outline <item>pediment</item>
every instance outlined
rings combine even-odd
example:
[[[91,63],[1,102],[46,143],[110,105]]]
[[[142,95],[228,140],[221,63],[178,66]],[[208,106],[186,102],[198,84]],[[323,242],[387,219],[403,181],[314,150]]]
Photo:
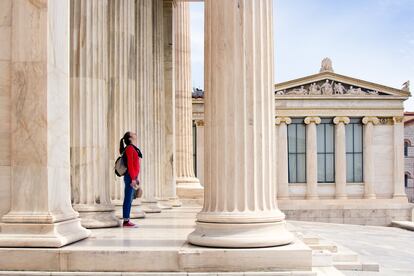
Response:
[[[324,72],[321,73],[298,79],[278,84],[275,85],[275,94],[278,96],[297,96],[314,97],[312,96],[328,97],[332,96],[339,97],[352,97],[383,96],[408,97],[411,95],[408,91],[397,89],[366,81],[341,75],[331,72]]]

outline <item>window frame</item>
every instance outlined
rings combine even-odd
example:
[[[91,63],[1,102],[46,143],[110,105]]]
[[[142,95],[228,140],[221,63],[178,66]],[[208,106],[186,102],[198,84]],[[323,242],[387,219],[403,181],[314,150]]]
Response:
[[[298,183],[307,183],[307,149],[306,145],[307,141],[307,130],[304,121],[305,118],[292,118],[292,120],[291,124],[287,125],[287,150],[286,148],[288,155],[288,182],[289,184]],[[297,125],[303,125],[304,127],[304,151],[302,152],[298,152],[298,129]],[[298,155],[303,155],[304,157],[305,162],[304,171],[304,180],[299,182],[298,179]],[[289,137],[290,129],[293,127],[291,126],[295,126],[295,152],[290,152],[290,148],[289,144],[290,140]],[[296,163],[295,177],[296,181],[295,182],[291,181],[291,163],[290,161],[291,155],[295,155],[295,165]]]
[[[317,125],[317,129],[319,126],[319,128],[323,126],[323,145],[324,151],[320,153],[318,147],[317,150],[317,166],[318,170],[317,177],[317,182],[320,183],[325,183],[332,184],[336,182],[335,173],[336,173],[336,169],[335,154],[336,156],[335,147],[335,142],[336,144],[335,137],[335,125],[333,121],[334,118],[326,117],[325,118],[321,118],[321,123]],[[332,137],[332,142],[333,148],[332,152],[328,151],[327,149],[326,136],[327,138],[326,129],[326,125],[332,125],[333,130]],[[333,180],[331,181],[327,181],[327,155],[332,155],[333,163]],[[318,162],[320,154],[324,156],[324,179],[322,180],[319,179],[319,166]],[[316,140],[317,138],[317,143],[319,138],[317,134]],[[325,121],[329,120],[329,122]],[[318,130],[317,133],[318,135]]]
[[[358,117],[352,117],[354,118],[350,118],[350,121],[348,125],[351,126],[352,124],[352,152],[349,152],[347,148],[346,149],[346,160],[348,160],[348,155],[352,153],[352,162],[353,168],[352,173],[353,173],[352,177],[352,181],[348,181],[348,170],[346,170],[346,177],[347,183],[360,183],[364,182],[364,163],[363,165],[364,154],[363,150],[364,144],[364,127],[365,127],[362,122],[362,118]],[[355,151],[355,125],[359,125],[361,128],[361,151],[359,152]],[[362,155],[361,156],[361,179],[356,180],[355,174],[356,168],[355,156],[358,154]],[[346,130],[344,135],[349,135]],[[348,166],[348,164],[345,165]]]

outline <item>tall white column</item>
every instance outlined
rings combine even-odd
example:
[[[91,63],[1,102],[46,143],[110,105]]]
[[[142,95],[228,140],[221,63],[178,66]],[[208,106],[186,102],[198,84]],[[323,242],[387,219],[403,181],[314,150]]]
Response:
[[[317,188],[318,184],[317,175],[318,171],[317,162],[317,130],[316,125],[321,123],[321,119],[318,117],[306,117],[304,121],[306,125],[306,168],[307,188],[306,199],[318,199],[318,192]]]
[[[190,30],[189,21],[190,23],[189,3],[180,1],[175,4],[173,9],[174,31],[174,40],[173,44],[175,53],[175,93],[176,97],[175,101],[176,119],[176,168],[177,180],[176,178],[178,196],[183,197],[191,196],[192,193],[201,194],[203,189],[199,181],[195,176],[193,166],[192,108],[191,69]]]
[[[276,125],[278,125],[277,146],[277,180],[278,184],[277,197],[279,199],[289,199],[288,174],[288,138],[287,127],[291,122],[291,118],[287,117],[277,117],[276,120]]]
[[[158,201],[161,209],[168,209],[172,208],[168,198],[164,198],[162,193],[164,172],[165,167],[162,163],[163,157],[163,153],[165,149],[164,120],[165,115],[164,108],[165,103],[164,88],[164,41],[163,0],[153,0],[153,20],[154,24],[153,35],[153,50],[154,54],[153,67],[154,89],[154,134],[155,150],[154,154],[155,166],[155,196]]]
[[[163,107],[164,117],[163,130],[165,142],[165,146],[162,157],[162,163],[164,168],[163,173],[161,195],[162,193],[162,199],[169,200],[169,203],[174,207],[178,207],[182,205],[178,198],[176,192],[175,150],[176,141],[175,138],[175,109],[174,64],[173,35],[173,1],[164,1],[163,19],[164,25],[164,88],[164,103]]]
[[[348,117],[344,117],[340,116],[341,117],[335,117],[333,121],[335,125],[335,168],[336,198],[339,199],[347,199],[346,182],[346,137],[345,125],[349,124],[350,120]]]
[[[60,247],[87,237],[91,233],[81,226],[78,213],[73,210],[70,199],[70,150],[69,63],[69,1],[39,1],[34,4],[29,1],[14,1],[10,13],[12,25],[12,40],[1,43],[10,43],[12,54],[11,65],[12,71],[11,82],[11,140],[19,143],[11,143],[11,166],[12,174],[10,211],[2,217],[0,228],[0,247]]]
[[[374,160],[375,156],[373,146],[373,139],[374,125],[379,124],[379,119],[376,117],[364,117],[362,121],[364,125],[363,136],[363,172],[365,189],[364,190],[364,197],[370,199],[376,199],[375,186],[375,176],[374,178],[375,173]]]
[[[137,77],[137,124],[138,144],[143,153],[143,158],[141,162],[141,181],[143,190],[142,207],[146,213],[155,213],[162,212],[156,197],[156,176],[155,151],[156,153],[154,106],[155,101],[154,88],[154,48],[153,34],[154,30],[153,13],[153,6],[154,2],[151,0],[137,0],[137,24],[138,28],[137,47],[137,64],[138,68]]]
[[[203,209],[197,216],[196,230],[188,236],[189,242],[197,245],[219,247],[261,247],[287,244],[292,241],[292,236],[286,229],[284,215],[277,207],[275,195],[275,175],[273,163],[274,133],[273,63],[272,1],[229,0],[225,1],[207,0],[205,4],[205,115],[205,163],[205,192]]]
[[[393,198],[398,198],[402,199],[407,200],[407,197],[405,192],[404,181],[404,125],[403,120],[404,122],[404,116],[398,116],[393,118],[394,126],[393,134],[394,154],[394,191]]]
[[[107,161],[109,156],[108,151],[107,121],[108,107],[108,82],[109,78],[108,71],[108,1],[93,0],[89,1],[71,0],[71,7],[71,92],[71,175],[72,203],[80,215],[83,226],[87,228],[97,228],[118,226],[119,222],[115,215],[115,208],[112,204],[110,198],[110,182],[106,173],[111,169]]]

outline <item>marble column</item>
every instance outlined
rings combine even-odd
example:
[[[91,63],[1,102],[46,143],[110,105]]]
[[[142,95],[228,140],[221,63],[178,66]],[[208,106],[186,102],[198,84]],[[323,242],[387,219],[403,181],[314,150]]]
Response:
[[[145,212],[152,213],[162,212],[156,197],[155,156],[155,150],[154,105],[154,52],[153,47],[154,43],[153,38],[154,27],[153,6],[154,2],[151,0],[139,0],[137,3],[137,12],[136,10],[138,34],[137,41],[137,97],[137,127],[138,143],[143,154],[143,158],[141,162],[141,174],[140,178],[143,190],[142,207]]]
[[[335,176],[336,190],[335,194],[337,199],[347,199],[346,183],[347,185],[346,176],[346,136],[345,125],[350,123],[349,117],[345,117],[339,116],[341,117],[335,117],[333,121],[335,125]]]
[[[164,26],[163,17],[164,19],[163,11],[164,7],[163,0],[154,0],[153,3],[153,51],[154,55],[153,66],[154,90],[154,132],[155,150],[154,154],[155,164],[155,196],[159,203],[160,209],[171,209],[172,207],[168,198],[164,198],[162,193],[164,170],[165,169],[162,163],[162,154],[165,149],[164,120],[165,113],[164,110],[165,101],[164,94]]]
[[[273,63],[272,1],[229,0],[225,1],[205,0],[205,9],[205,145],[205,183],[204,206],[197,216],[196,229],[188,237],[189,242],[196,245],[216,247],[260,247],[282,245],[290,243],[294,237],[286,230],[285,215],[278,209],[275,196],[275,169],[273,165],[274,133]]]
[[[174,57],[175,55],[173,49],[173,5],[172,1],[164,1],[163,14],[163,20],[164,26],[163,30],[164,36],[164,94],[163,101],[164,99],[163,111],[164,113],[163,132],[165,144],[164,150],[162,154],[162,163],[164,168],[162,177],[161,198],[169,201],[169,203],[174,207],[178,207],[182,205],[176,194],[176,181],[175,158],[175,148],[176,144],[175,139],[175,103],[174,70]]]
[[[394,166],[393,170],[394,176],[394,191],[393,198],[403,199],[404,200],[408,200],[405,192],[404,181],[404,116],[397,116],[393,118],[393,132],[394,154]]]
[[[277,146],[277,180],[278,184],[277,188],[277,195],[278,199],[289,199],[288,174],[288,138],[287,127],[291,122],[291,118],[287,117],[277,117],[276,120],[276,125],[278,125]]]
[[[124,133],[128,131],[137,132],[136,115],[137,104],[136,75],[137,69],[136,62],[136,31],[135,0],[126,0],[122,1],[109,1],[109,98],[108,115],[110,168],[112,168],[116,158],[120,155],[119,150],[119,142]],[[122,207],[124,195],[124,185],[123,177],[116,177],[112,169],[107,176],[111,183],[111,197],[112,201],[117,207],[117,217],[122,217]],[[141,209],[139,200],[134,200],[130,218],[141,218],[145,217],[145,213]]]
[[[374,125],[379,124],[379,119],[376,117],[364,117],[362,121],[364,125],[363,134],[363,165],[364,187],[365,187],[364,192],[364,198],[371,199],[376,199],[375,186],[375,179],[374,174],[375,176],[375,170],[374,163],[375,153],[373,147],[373,139]]]
[[[192,107],[191,70],[190,25],[189,2],[177,2],[174,6],[173,15],[174,25],[174,32],[175,70],[175,94],[176,99],[175,103],[176,117],[176,174],[177,192],[179,197],[190,197],[194,194],[201,195],[203,189],[199,181],[195,176],[193,166]]]
[[[88,237],[90,232],[81,226],[78,213],[72,208],[70,200],[70,128],[69,103],[69,0],[53,1],[14,1],[11,10],[11,23],[12,40],[4,43],[10,43],[12,55],[11,64],[12,71],[11,80],[11,140],[20,142],[11,144],[11,166],[12,174],[10,211],[2,217],[0,228],[0,247],[59,247]]]
[[[316,125],[321,123],[321,119],[318,117],[306,117],[304,121],[306,125],[306,168],[307,188],[306,199],[318,199],[318,181],[317,176],[318,172],[317,161],[317,129]]]
[[[84,227],[90,228],[114,227],[119,225],[119,221],[115,216],[115,208],[110,201],[110,182],[107,176],[107,172],[112,169],[107,162],[109,156],[108,147],[107,115],[108,111],[108,31],[108,1],[94,0],[89,1],[71,0],[71,95],[70,99],[71,109],[71,174],[72,204],[79,213]]]

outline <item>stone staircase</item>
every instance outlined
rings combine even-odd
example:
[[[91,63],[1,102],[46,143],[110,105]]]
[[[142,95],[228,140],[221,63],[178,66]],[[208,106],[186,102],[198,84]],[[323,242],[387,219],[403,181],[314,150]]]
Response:
[[[312,249],[312,267],[327,267],[334,266],[336,269],[346,271],[362,271],[379,272],[379,264],[375,263],[370,263],[361,261],[358,254],[348,248],[337,244],[331,241],[325,240],[320,237],[316,235],[309,234],[305,234],[298,232],[296,234],[299,239],[300,239],[307,245]]]

